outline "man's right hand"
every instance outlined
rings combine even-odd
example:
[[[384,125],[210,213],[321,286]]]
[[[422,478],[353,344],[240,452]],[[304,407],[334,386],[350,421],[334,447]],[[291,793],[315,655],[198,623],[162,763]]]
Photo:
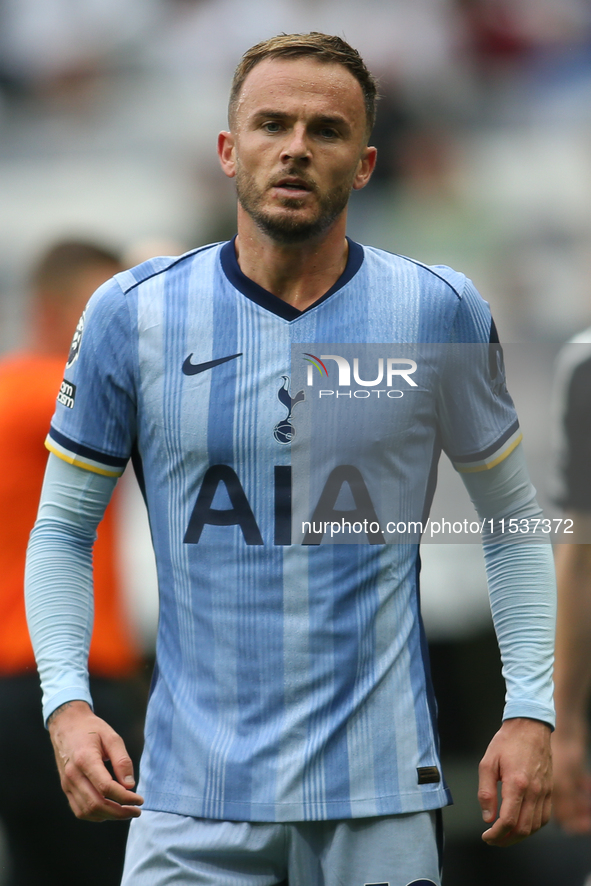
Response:
[[[77,818],[91,821],[124,820],[137,817],[142,813],[137,807],[143,803],[143,798],[131,790],[135,785],[133,766],[122,739],[107,723],[95,715],[85,701],[71,701],[56,709],[48,720],[48,727],[55,754],[62,787]],[[114,779],[105,766],[103,761],[110,761],[115,777]]]

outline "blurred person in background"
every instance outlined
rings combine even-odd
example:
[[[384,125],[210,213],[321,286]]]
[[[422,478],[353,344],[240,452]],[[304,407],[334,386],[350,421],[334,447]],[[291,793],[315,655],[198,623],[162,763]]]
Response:
[[[558,487],[554,496],[564,510],[566,519],[572,519],[572,534],[568,543],[558,544],[555,551],[558,591],[555,684],[557,723],[553,741],[555,787],[553,808],[555,820],[570,834],[591,834],[591,769],[589,765],[589,705],[591,698],[591,329],[587,329],[565,346],[559,358],[555,393],[559,427]]]
[[[0,767],[0,819],[7,836],[11,871],[10,886],[36,886],[40,884],[116,886],[120,880],[126,836],[126,828],[95,828],[74,818],[62,793],[51,744],[39,713],[40,696],[39,681],[26,623],[23,590],[25,556],[29,535],[36,515],[46,462],[44,441],[55,406],[74,329],[88,298],[105,280],[122,269],[118,255],[101,246],[81,241],[62,241],[49,248],[39,260],[31,275],[31,300],[27,344],[0,359],[0,455],[5,468],[0,477]],[[115,554],[116,502],[108,508],[100,526],[94,555],[95,613],[89,664],[96,709],[126,733],[132,756],[137,757],[141,741],[143,694],[138,674],[140,654],[126,616]]]

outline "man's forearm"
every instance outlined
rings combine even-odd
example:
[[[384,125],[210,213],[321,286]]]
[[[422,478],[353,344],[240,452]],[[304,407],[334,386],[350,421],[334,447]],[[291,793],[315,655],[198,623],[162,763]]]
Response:
[[[37,523],[31,535],[27,559],[26,582],[26,598],[28,623],[43,688],[43,711],[45,720],[58,707],[74,698],[92,703],[88,686],[87,663],[93,618],[92,577],[92,540],[82,541],[58,524],[44,520]]]
[[[92,572],[92,549],[96,528],[112,492],[114,482],[75,467],[50,456],[38,519],[32,532],[28,550],[25,586],[28,624],[43,686],[45,719],[64,702],[75,700],[91,702],[88,684],[87,663],[93,619]]]
[[[503,718],[524,717],[540,720],[553,727],[555,722],[552,677],[555,624],[555,585],[551,550],[550,545],[501,542],[484,546],[493,619],[503,662],[503,672],[507,688],[507,700]]]
[[[505,718],[524,717],[540,720],[553,726],[554,718],[552,674],[556,603],[555,577],[551,547],[546,536],[531,536],[532,541],[516,540],[497,531],[484,537],[484,550],[492,614],[503,661],[503,671],[507,687]],[[495,518],[496,525],[500,518],[533,521],[533,526],[538,525],[541,512],[535,498],[535,491],[530,482],[521,444],[504,461],[490,470],[462,476],[480,517]]]

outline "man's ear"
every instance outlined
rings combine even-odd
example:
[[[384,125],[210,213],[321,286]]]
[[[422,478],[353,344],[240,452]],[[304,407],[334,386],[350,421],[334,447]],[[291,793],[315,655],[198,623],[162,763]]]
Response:
[[[230,179],[236,175],[234,144],[234,137],[232,133],[227,131],[221,131],[218,136],[217,149],[219,160],[223,171]]]
[[[363,155],[360,160],[357,172],[353,181],[352,188],[358,190],[366,186],[370,179],[375,167],[377,158],[377,148],[369,146],[364,149]]]

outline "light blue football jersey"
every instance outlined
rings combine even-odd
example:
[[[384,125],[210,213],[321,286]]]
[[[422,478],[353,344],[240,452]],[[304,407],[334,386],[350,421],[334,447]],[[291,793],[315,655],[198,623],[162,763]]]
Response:
[[[332,289],[305,312],[298,311],[242,275],[231,242],[204,247],[177,258],[154,259],[119,275],[95,293],[77,330],[47,444],[57,456],[92,471],[117,476],[132,456],[145,493],[158,569],[160,609],[156,667],[148,710],[139,789],[151,809],[202,817],[260,821],[348,818],[427,810],[447,804],[451,797],[442,777],[426,647],[419,609],[418,544],[290,544],[290,442],[299,406],[289,383],[292,344],[321,343],[420,343],[489,342],[493,327],[488,307],[465,276],[443,267],[429,268],[413,261],[350,242],[347,268]],[[476,470],[501,459],[518,441],[518,426],[510,397],[486,378],[455,442],[448,421],[442,434],[440,414],[418,414],[413,420],[423,440],[412,474],[427,508],[442,444],[459,469]],[[393,446],[392,464],[403,463],[406,449]]]

